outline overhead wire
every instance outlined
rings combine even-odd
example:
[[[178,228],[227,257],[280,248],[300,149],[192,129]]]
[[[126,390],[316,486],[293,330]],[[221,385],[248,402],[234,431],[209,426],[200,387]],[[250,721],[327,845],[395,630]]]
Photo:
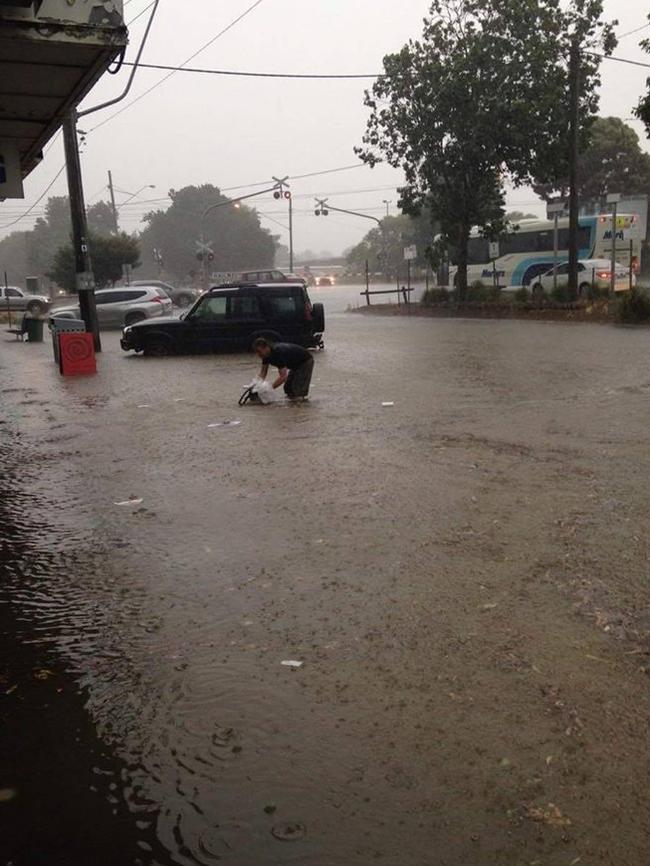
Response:
[[[244,77],[275,79],[314,79],[331,80],[362,79],[374,79],[385,77],[385,73],[280,73],[214,69],[150,63],[139,63],[140,68],[146,68],[158,70],[170,70],[174,72],[182,72],[209,75]],[[123,66],[129,66],[133,63],[123,62]]]
[[[265,0],[256,0],[252,4],[200,48],[184,61],[180,66],[183,67],[208,48],[235,26],[248,15],[254,11]],[[93,132],[100,128],[122,113],[126,111],[174,75],[179,70],[173,70],[134,99],[106,118],[89,131]]]

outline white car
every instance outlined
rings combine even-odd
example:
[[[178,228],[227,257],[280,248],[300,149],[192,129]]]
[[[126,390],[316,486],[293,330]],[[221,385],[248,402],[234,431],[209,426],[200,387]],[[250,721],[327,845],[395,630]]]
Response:
[[[26,311],[33,315],[43,315],[49,308],[52,302],[46,296],[29,294],[20,288],[11,286],[5,287],[0,287],[0,311]]]
[[[578,262],[578,281],[579,295],[585,295],[593,287],[602,291],[611,288],[611,261],[604,259],[585,259]],[[615,291],[627,291],[630,286],[630,272],[627,266],[617,264],[615,275]],[[554,268],[551,269],[536,279],[532,285],[533,293],[541,289],[548,293],[554,289]],[[565,262],[557,266],[557,288],[566,288],[568,284],[569,264]],[[632,278],[632,285],[637,284],[633,273]]]
[[[99,326],[129,326],[146,319],[172,315],[172,302],[163,289],[150,286],[132,287],[117,287],[110,289],[96,290],[95,296]],[[54,309],[51,313],[52,318],[80,319],[80,309],[78,304]]]

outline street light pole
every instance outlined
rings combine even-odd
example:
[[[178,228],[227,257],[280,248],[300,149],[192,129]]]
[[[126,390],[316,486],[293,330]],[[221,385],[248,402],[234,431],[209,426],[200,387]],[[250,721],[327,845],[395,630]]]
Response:
[[[108,187],[110,195],[111,203],[111,207],[113,216],[114,230],[116,236],[119,232],[118,215],[115,199],[114,189],[112,175],[112,173],[109,169],[108,174]]]
[[[294,262],[294,256],[293,233],[293,215],[292,196],[289,199],[289,269],[293,274]]]

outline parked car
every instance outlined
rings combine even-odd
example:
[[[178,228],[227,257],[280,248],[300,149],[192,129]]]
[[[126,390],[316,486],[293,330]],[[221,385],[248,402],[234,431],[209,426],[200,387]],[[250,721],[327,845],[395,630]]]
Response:
[[[593,287],[599,290],[608,290],[611,286],[611,261],[606,259],[585,259],[578,262],[579,295],[584,295]],[[541,291],[550,292],[554,287],[554,276],[555,268],[551,269],[536,279],[532,286],[533,293]],[[628,267],[618,264],[615,273],[615,287],[618,292],[629,288],[630,271]],[[568,284],[569,264],[565,262],[557,266],[557,288],[566,288]],[[633,286],[637,283],[633,274]]]
[[[130,286],[136,287],[145,286],[157,287],[165,291],[167,295],[171,298],[173,304],[181,308],[185,308],[194,302],[200,293],[196,290],[191,288],[177,288],[163,281],[151,280],[139,280],[130,282]]]
[[[99,290],[95,292],[98,319],[100,326],[119,326],[132,325],[144,320],[169,315],[172,311],[172,301],[163,290],[157,287],[145,286],[139,287],[131,286]],[[51,314],[51,318],[80,318],[80,309],[78,304],[54,309]]]
[[[306,286],[306,280],[292,272],[286,272],[276,269],[263,269],[265,270],[245,271],[240,274],[239,279],[244,283],[269,283],[273,282],[284,283],[298,283]]]
[[[3,286],[0,290],[0,311],[4,310],[17,311],[26,311],[34,315],[41,315],[49,309],[51,305],[50,299],[46,296],[29,294],[20,288],[11,286],[7,287]]]
[[[322,304],[312,304],[305,286],[292,283],[279,284],[270,283],[265,285],[236,284],[211,289],[200,297],[192,307],[179,318],[167,318],[135,324],[124,329],[121,344],[125,351],[132,350],[154,356],[184,353],[249,350],[255,338],[262,336],[275,340],[284,340],[308,347],[323,347],[324,311]]]

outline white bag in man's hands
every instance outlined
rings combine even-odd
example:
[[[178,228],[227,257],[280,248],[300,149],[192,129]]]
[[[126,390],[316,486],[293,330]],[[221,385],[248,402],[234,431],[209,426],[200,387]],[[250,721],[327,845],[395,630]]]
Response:
[[[280,389],[274,389],[270,383],[264,380],[258,378],[253,381],[251,386],[253,391],[258,397],[260,402],[264,404],[269,404],[282,399],[282,394]]]

